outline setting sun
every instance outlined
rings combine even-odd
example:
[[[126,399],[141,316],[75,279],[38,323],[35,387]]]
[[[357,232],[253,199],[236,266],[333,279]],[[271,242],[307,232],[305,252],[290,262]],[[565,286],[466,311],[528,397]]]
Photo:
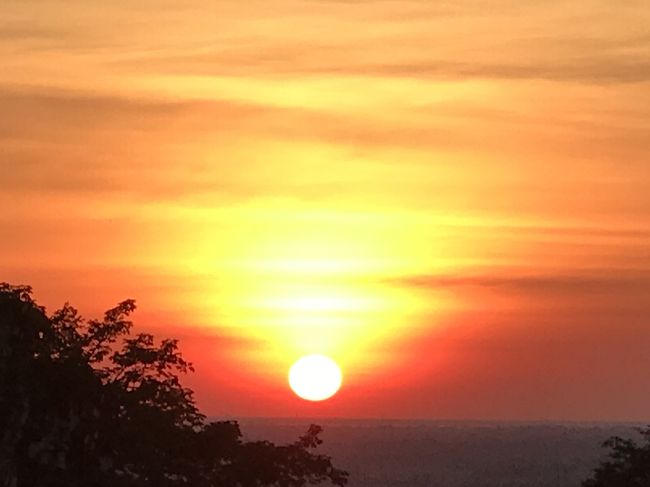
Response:
[[[311,401],[321,401],[330,398],[339,390],[342,380],[342,375],[339,366],[331,359],[325,356],[319,355],[309,355],[301,358],[292,366],[289,372],[289,383],[291,388],[300,398]]]

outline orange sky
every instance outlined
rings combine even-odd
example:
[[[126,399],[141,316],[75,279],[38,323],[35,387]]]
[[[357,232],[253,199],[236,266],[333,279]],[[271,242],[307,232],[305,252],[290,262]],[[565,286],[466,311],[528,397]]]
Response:
[[[138,299],[137,326],[161,336],[175,336],[198,372],[188,379],[205,413],[218,416],[273,415],[511,419],[647,419],[650,415],[650,35],[650,3],[633,0],[614,5],[610,0],[478,2],[278,0],[216,1],[86,1],[21,0],[2,3],[0,20],[0,280],[34,285],[37,298],[51,310],[68,300],[92,317],[127,296]],[[330,354],[344,369],[344,387],[334,399],[320,404],[303,403],[287,389],[286,374],[291,363],[308,352]]]

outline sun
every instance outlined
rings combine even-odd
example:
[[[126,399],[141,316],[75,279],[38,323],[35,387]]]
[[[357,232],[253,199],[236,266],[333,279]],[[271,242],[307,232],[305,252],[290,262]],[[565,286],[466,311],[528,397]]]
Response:
[[[288,378],[290,387],[300,398],[311,401],[321,401],[332,397],[340,388],[342,381],[342,374],[338,365],[331,358],[321,355],[309,355],[301,358],[290,368]]]

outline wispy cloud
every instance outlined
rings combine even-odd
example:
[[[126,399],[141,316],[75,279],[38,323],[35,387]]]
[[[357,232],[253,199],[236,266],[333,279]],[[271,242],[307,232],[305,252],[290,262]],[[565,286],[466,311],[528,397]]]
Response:
[[[574,274],[554,274],[504,275],[504,271],[495,271],[494,275],[427,275],[411,276],[398,279],[398,283],[423,290],[439,291],[467,287],[474,287],[501,290],[506,292],[536,295],[544,294],[549,295],[563,294],[569,298],[592,293],[605,293],[612,297],[618,296],[622,297],[630,294],[639,298],[643,296],[650,296],[650,268],[643,271],[633,271],[617,269],[610,269],[599,272],[589,272]]]
[[[25,41],[32,41],[36,40],[47,41],[59,40],[66,35],[61,31],[56,29],[36,26],[28,22],[16,22],[12,23],[0,23],[0,39],[6,42]]]
[[[595,41],[591,47],[570,55],[560,54],[554,59],[531,52],[526,55],[516,55],[505,62],[496,59],[492,62],[476,59],[469,61],[454,60],[451,56],[434,57],[417,55],[405,62],[397,58],[392,62],[381,61],[369,62],[367,52],[381,47],[372,45],[366,47],[358,46],[352,51],[358,53],[356,58],[340,52],[347,48],[343,45],[314,44],[304,45],[291,44],[271,46],[261,51],[256,48],[227,48],[199,54],[164,56],[147,56],[120,62],[117,64],[132,69],[136,67],[156,73],[222,76],[257,76],[274,75],[297,76],[333,76],[402,77],[444,81],[476,79],[491,80],[545,80],[559,82],[573,82],[591,84],[638,83],[650,81],[650,63],[647,58],[650,51],[650,41],[644,38],[620,41],[619,49],[603,48],[601,42]],[[572,39],[563,39],[563,44],[572,45]],[[557,39],[547,39],[548,42],[556,43]],[[543,47],[545,41],[541,40],[539,45]]]

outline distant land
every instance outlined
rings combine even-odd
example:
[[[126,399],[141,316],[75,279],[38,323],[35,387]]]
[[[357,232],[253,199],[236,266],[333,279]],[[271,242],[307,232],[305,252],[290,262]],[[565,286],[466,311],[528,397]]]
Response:
[[[276,442],[289,442],[305,431],[310,422],[324,426],[323,443],[319,450],[332,456],[336,465],[350,472],[350,487],[579,487],[606,453],[600,444],[610,436],[634,437],[639,423],[558,422],[512,422],[456,421],[274,418],[247,418],[239,421],[245,438],[252,440],[265,439]]]

